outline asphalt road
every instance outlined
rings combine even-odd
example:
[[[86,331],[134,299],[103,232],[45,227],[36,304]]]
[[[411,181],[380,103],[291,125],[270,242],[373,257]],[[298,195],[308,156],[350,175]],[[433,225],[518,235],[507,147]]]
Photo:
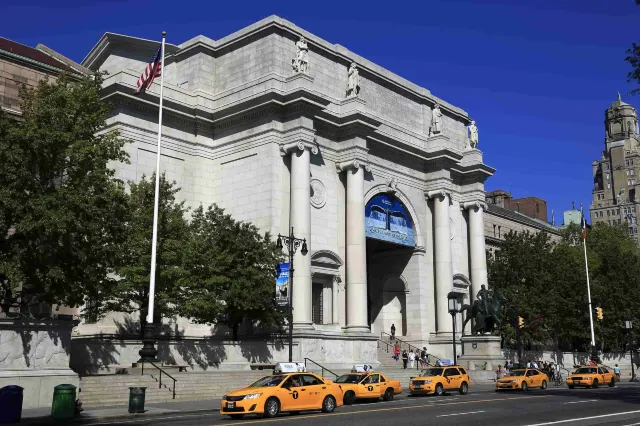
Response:
[[[533,390],[526,393],[516,392],[471,392],[464,396],[452,393],[441,397],[414,397],[399,395],[391,402],[356,403],[352,406],[342,406],[330,415],[319,412],[304,413],[295,416],[283,414],[274,419],[264,419],[249,415],[242,420],[232,420],[216,412],[172,415],[168,416],[137,420],[94,424],[141,425],[178,425],[182,426],[211,425],[250,425],[271,424],[312,426],[317,425],[423,425],[427,424],[450,425],[528,425],[532,426],[553,425],[581,426],[590,425],[640,425],[640,386],[624,385],[615,388],[583,389],[572,390],[561,388],[549,389],[545,391]]]

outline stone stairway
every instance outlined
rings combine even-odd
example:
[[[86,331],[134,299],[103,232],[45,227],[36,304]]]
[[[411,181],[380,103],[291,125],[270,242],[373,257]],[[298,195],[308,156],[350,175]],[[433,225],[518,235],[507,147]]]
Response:
[[[126,404],[129,398],[129,387],[146,387],[146,402],[168,402],[173,400],[173,381],[163,374],[161,388],[158,381],[158,370],[145,369],[145,374],[128,374],[89,376],[81,378],[79,398],[85,406],[100,406]],[[239,371],[194,372],[170,373],[176,380],[176,400],[195,400],[218,399],[227,392],[245,386],[270,373],[272,371],[243,370]]]

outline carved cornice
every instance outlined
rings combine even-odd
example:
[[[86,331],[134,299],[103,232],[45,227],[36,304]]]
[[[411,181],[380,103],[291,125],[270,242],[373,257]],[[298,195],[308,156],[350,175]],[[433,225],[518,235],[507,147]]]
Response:
[[[461,207],[466,210],[469,209],[482,209],[486,211],[488,207],[487,206],[486,202],[477,200],[478,201],[474,201],[466,202],[461,204]]]
[[[361,167],[363,167],[367,172],[371,172],[371,168],[370,167],[367,163],[363,163],[356,159],[355,160],[351,160],[339,163],[336,164],[337,171],[340,172],[353,169],[356,170]]]
[[[298,150],[302,151],[306,149],[309,149],[313,155],[318,155],[319,151],[317,144],[304,141],[296,141],[298,142],[287,143],[289,144],[280,145],[280,151],[283,156],[295,151]]]

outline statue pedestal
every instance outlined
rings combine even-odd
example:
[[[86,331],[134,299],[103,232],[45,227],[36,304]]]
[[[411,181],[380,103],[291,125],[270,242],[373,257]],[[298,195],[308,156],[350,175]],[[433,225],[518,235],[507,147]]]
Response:
[[[468,369],[472,381],[477,382],[491,382],[495,381],[496,376],[495,372],[499,365],[504,365],[505,361],[500,347],[501,339],[499,336],[489,335],[469,335],[461,337],[463,354],[458,357],[458,364]]]

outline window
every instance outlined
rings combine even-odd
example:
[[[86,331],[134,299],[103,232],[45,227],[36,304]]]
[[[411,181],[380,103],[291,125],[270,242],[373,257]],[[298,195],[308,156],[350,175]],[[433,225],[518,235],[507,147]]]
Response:
[[[608,179],[610,179],[610,175],[608,172],[606,175],[607,180]]]
[[[607,210],[607,216],[610,216],[610,210]]]
[[[301,376],[303,385],[305,386],[309,386],[320,385],[324,384],[321,380],[314,376],[312,375],[306,374]]]
[[[630,172],[631,175],[634,176],[634,169],[631,169]]]
[[[618,209],[620,208],[616,209],[616,214],[619,215],[620,213],[620,209]]]
[[[496,235],[496,226],[494,223],[493,228],[493,234],[495,238]]]
[[[501,226],[498,226],[498,238],[502,237],[501,236]]]
[[[467,373],[465,369],[461,367],[459,367],[459,370],[461,374],[466,375]]]
[[[611,189],[611,183],[608,183],[607,186],[608,189]]]

